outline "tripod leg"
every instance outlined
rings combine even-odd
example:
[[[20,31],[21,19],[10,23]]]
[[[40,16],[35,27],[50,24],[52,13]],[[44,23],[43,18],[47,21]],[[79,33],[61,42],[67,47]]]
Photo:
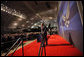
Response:
[[[22,41],[22,54],[24,57],[24,52],[23,43],[23,39]]]
[[[40,56],[41,47],[41,43],[40,45],[39,52],[38,56]]]
[[[6,56],[15,45],[20,39],[21,38],[17,39],[17,40],[7,52],[5,55]]]
[[[42,48],[41,57],[43,53],[43,46]]]
[[[11,56],[13,56],[13,55],[19,46],[22,42],[18,44],[15,50],[12,54]]]
[[[46,48],[44,46],[44,52],[46,57]]]

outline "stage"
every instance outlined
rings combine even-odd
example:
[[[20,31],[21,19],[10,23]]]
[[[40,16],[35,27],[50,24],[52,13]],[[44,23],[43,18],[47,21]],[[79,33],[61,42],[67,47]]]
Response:
[[[52,36],[48,35],[48,45],[46,46],[46,56],[83,56],[83,53],[64,39],[65,39],[58,35],[51,35]],[[40,48],[40,42],[37,42],[37,40],[35,40],[35,41],[25,46],[24,46],[24,56],[38,56],[38,53],[39,53],[39,48]],[[22,56],[22,48],[18,49],[18,50],[16,50],[16,52],[13,54],[13,56]],[[11,54],[8,55],[8,56],[11,56]],[[44,53],[43,53],[43,56],[44,56]],[[44,52],[44,51],[43,51]]]

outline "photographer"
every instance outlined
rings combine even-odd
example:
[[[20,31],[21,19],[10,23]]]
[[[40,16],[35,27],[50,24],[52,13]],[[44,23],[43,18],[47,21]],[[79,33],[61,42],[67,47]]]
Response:
[[[43,41],[44,39],[46,41],[46,45],[48,45],[47,40],[47,28],[43,22],[41,25],[41,32],[43,37]]]

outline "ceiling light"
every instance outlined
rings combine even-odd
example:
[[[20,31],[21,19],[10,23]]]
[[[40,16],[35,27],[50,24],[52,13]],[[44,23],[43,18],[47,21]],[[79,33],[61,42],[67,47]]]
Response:
[[[26,23],[29,23],[29,21],[26,21]]]
[[[49,17],[49,19],[52,19],[52,17]]]
[[[16,26],[19,24],[15,23],[12,25]]]
[[[30,28],[34,28],[34,26],[33,26]]]
[[[36,15],[39,16],[38,12]]]
[[[24,24],[22,24],[22,27],[24,27]]]
[[[23,19],[26,19],[26,16],[21,13],[16,11],[15,9],[12,9],[2,4],[1,5],[1,11],[7,12],[8,13],[12,15],[14,15]]]
[[[17,20],[21,21],[23,19],[20,18]]]
[[[36,23],[33,25],[37,25],[37,23]]]
[[[36,16],[41,17],[37,12]]]
[[[31,18],[32,21],[34,18]]]

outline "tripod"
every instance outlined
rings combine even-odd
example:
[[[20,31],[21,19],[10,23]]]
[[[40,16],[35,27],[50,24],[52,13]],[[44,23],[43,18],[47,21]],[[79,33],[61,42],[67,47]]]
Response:
[[[42,36],[41,37],[41,42],[39,50],[39,52],[38,56],[40,56],[40,52],[42,57],[43,51],[43,47],[44,49],[45,57],[46,55],[46,51],[45,46],[45,42]],[[41,51],[41,49],[42,49],[42,50]]]
[[[17,46],[15,49],[15,50],[12,54],[11,56],[13,56],[13,55],[19,46],[22,44],[22,54],[24,57],[24,53],[23,42],[23,37],[22,39],[21,37],[16,40],[16,41],[7,52],[5,55],[6,56],[16,44],[17,43],[19,42],[19,44]],[[20,42],[18,41],[22,41]]]

